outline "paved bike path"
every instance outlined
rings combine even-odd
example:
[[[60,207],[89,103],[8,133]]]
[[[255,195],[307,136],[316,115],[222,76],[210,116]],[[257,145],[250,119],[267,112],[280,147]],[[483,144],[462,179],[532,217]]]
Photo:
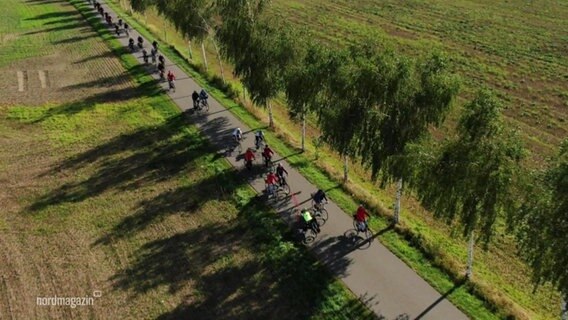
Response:
[[[453,305],[378,241],[364,242],[354,246],[346,235],[353,230],[351,215],[346,214],[331,201],[325,206],[330,215],[317,238],[310,246],[320,260],[378,315],[390,320],[405,315],[410,319],[467,319],[469,318]],[[209,98],[210,111],[206,114],[192,114],[190,119],[222,152],[226,149],[234,128],[240,127],[244,132],[243,150],[254,146],[254,133],[212,97]],[[273,160],[282,162],[289,174],[287,179],[293,196],[282,200],[271,200],[271,204],[288,223],[294,223],[293,213],[296,204],[300,207],[310,205],[310,193],[317,189],[283,159],[281,155],[275,154]],[[183,71],[166,57],[166,70],[171,70],[176,76],[176,92],[168,93],[181,110],[188,110],[192,105],[191,94],[194,90],[199,92],[201,87]],[[263,176],[256,176],[249,182],[257,192],[262,193],[265,187]],[[237,168],[243,168],[243,161],[235,153],[227,157],[228,161]],[[103,2],[103,9],[112,16],[113,21],[117,21],[117,14]],[[127,48],[129,38],[122,34],[118,39]],[[145,38],[144,45],[149,53],[152,40]],[[143,65],[141,50],[133,54]],[[132,29],[129,36],[136,40],[139,34]],[[149,66],[148,69],[157,80],[154,66]],[[161,85],[167,90],[167,81]]]

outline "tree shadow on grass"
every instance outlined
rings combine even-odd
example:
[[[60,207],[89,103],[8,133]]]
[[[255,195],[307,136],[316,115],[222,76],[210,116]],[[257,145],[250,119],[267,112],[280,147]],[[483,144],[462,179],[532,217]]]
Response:
[[[78,202],[90,197],[97,196],[109,189],[122,190],[133,190],[142,185],[168,180],[181,171],[189,169],[197,158],[205,156],[211,151],[209,146],[204,139],[194,134],[190,134],[184,130],[187,126],[182,116],[174,116],[158,127],[146,127],[131,133],[119,136],[97,147],[65,161],[45,174],[49,175],[64,170],[75,170],[86,165],[95,165],[97,168],[95,173],[85,180],[66,184],[43,196],[30,207],[33,212],[52,205],[67,202]]]
[[[92,38],[98,37],[99,36],[95,33],[90,33],[90,34],[83,36],[76,36],[59,40],[53,41],[52,40],[52,44],[56,45],[74,43],[83,41]],[[110,57],[115,55],[113,53],[109,51],[108,54],[109,58]],[[75,65],[79,62],[74,62]],[[88,59],[91,60],[93,59]]]
[[[79,33],[83,33],[79,29],[84,29],[85,32],[91,32],[92,30],[91,26],[86,22],[82,20],[77,20],[81,22],[73,23],[71,23],[59,26],[48,28],[32,31],[27,32],[22,35],[32,35],[46,33],[51,33],[61,31],[74,29],[78,29],[77,32]]]
[[[62,18],[57,20],[49,21],[42,24],[45,26],[62,24],[65,24],[79,21],[80,19],[82,22],[83,18],[79,16],[77,17],[73,16],[73,17]]]
[[[26,0],[25,2],[29,4],[36,5],[57,4],[55,3],[68,4],[69,4],[69,2],[64,0]]]
[[[45,20],[59,18],[67,18],[72,16],[76,17],[74,21],[83,20],[80,18],[80,14],[79,12],[75,10],[76,11],[64,11],[52,12],[36,15],[36,16],[24,19],[24,20],[29,21]],[[49,1],[39,0],[26,0],[26,3],[36,3],[40,4],[49,3]],[[67,1],[55,1],[57,2],[68,3]]]
[[[80,60],[74,61],[73,64],[82,64],[86,62],[98,59],[104,59],[108,58],[115,57],[115,53],[112,51],[105,51],[105,52],[87,57],[84,58]],[[84,38],[94,37],[98,37],[97,33]],[[83,40],[83,37],[77,37],[78,39],[77,41]],[[64,39],[66,40],[70,40],[74,38],[69,38],[71,39]]]
[[[230,171],[220,171],[210,177],[186,186],[164,192],[152,199],[140,202],[137,211],[133,214],[123,219],[120,223],[115,226],[111,232],[97,240],[93,245],[102,245],[111,243],[118,239],[130,236],[143,230],[153,223],[159,222],[169,215],[178,213],[195,211],[209,201],[220,199],[229,196],[238,188],[243,186],[236,181],[229,179]],[[218,215],[222,215],[222,213],[214,213]]]
[[[130,74],[125,71],[120,74],[116,74],[111,76],[105,77],[99,77],[95,80],[84,82],[79,83],[67,86],[62,88],[62,90],[78,90],[88,88],[93,88],[112,87],[116,85],[128,83],[132,78]]]
[[[184,302],[158,317],[158,319],[184,319],[188,317],[199,319],[303,319],[315,316],[322,318],[329,316],[350,319],[373,319],[377,317],[362,306],[356,298],[335,296],[340,287],[334,278],[303,247],[293,243],[293,234],[285,224],[267,208],[258,196],[240,204],[238,217],[228,223],[212,223],[143,245],[134,254],[136,260],[112,278],[115,290],[126,291],[134,297],[161,287],[167,288],[171,294],[184,292]],[[238,250],[243,247],[255,253],[255,257],[242,258]],[[371,304],[374,297],[365,301]],[[157,201],[159,208],[162,201]]]

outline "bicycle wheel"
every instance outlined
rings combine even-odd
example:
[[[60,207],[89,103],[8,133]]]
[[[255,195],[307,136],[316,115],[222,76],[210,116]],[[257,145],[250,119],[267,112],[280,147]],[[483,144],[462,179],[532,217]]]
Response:
[[[319,216],[320,214],[324,220],[327,221],[328,219],[328,213],[326,209],[325,208],[321,208],[317,211],[319,212]]]
[[[306,245],[307,245],[315,241],[317,234],[310,228],[308,228],[304,233],[304,237],[302,243]]]
[[[326,223],[326,219],[324,219],[324,217],[318,212],[314,214],[314,218],[315,218],[319,226],[321,227]]]
[[[373,234],[371,230],[367,227],[363,233],[364,234],[365,240],[370,241],[372,240]]]
[[[284,193],[284,194],[289,195],[290,193],[290,188],[288,184],[287,183],[283,183],[285,184],[280,187],[281,189]]]

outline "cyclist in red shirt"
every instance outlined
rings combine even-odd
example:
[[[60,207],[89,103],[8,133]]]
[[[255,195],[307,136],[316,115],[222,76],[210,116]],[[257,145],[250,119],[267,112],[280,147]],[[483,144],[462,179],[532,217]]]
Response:
[[[273,171],[269,172],[266,178],[265,182],[267,185],[268,196],[269,195],[273,195],[276,187],[276,183],[278,183],[278,178],[275,174]]]
[[[175,76],[171,70],[169,72],[168,70],[167,78],[169,85],[169,89],[174,91],[175,93]]]
[[[273,150],[267,145],[266,145],[262,153],[263,156],[265,160],[265,162],[268,166],[268,163],[271,159],[273,154],[274,154]]]
[[[252,170],[252,163],[255,159],[255,154],[250,147],[246,152],[244,156],[245,162],[245,167],[250,170],[251,168]]]
[[[357,223],[358,231],[362,231],[366,230],[367,226],[367,220],[370,216],[362,204],[360,204],[358,208],[354,217]]]

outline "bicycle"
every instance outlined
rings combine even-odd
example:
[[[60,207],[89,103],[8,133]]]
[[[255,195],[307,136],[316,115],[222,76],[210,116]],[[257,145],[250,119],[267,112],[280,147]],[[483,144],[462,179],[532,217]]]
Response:
[[[240,155],[242,152],[242,144],[241,142],[242,138],[238,138],[234,136],[233,135],[234,143],[235,143],[235,147],[232,149],[236,150]],[[197,108],[200,109],[202,108]]]
[[[290,187],[287,182],[284,176],[281,177],[277,177],[279,178],[279,182],[277,186],[277,192],[282,191],[283,191],[285,195],[289,195],[290,193]]]
[[[300,212],[295,208],[295,213],[297,220],[296,219],[297,225],[297,229],[300,237],[300,241],[305,245],[307,245],[315,241],[319,230],[315,230],[315,226],[307,224],[304,220]],[[318,226],[317,229],[319,229],[319,223],[316,219],[315,222]]]
[[[356,235],[358,236],[360,232],[363,233],[365,239],[363,240],[368,240],[372,238],[373,235],[371,231],[368,226],[368,222],[366,221],[362,223],[356,220],[355,215],[353,218],[353,224],[354,228],[356,231]]]
[[[199,108],[204,111],[207,112],[209,111],[209,105],[207,99],[200,99],[198,100],[199,106]]]
[[[271,168],[273,167],[272,156],[270,156],[268,157],[263,154],[264,161],[266,168]]]
[[[320,226],[324,224],[328,220],[329,214],[328,216],[328,211],[324,208],[323,203],[319,205],[315,204],[312,208],[312,210],[314,214],[314,216],[319,217],[320,217],[323,222],[319,224],[321,225]]]
[[[255,144],[256,150],[262,150],[264,148],[265,144],[264,139],[255,138],[256,140],[255,139]]]

